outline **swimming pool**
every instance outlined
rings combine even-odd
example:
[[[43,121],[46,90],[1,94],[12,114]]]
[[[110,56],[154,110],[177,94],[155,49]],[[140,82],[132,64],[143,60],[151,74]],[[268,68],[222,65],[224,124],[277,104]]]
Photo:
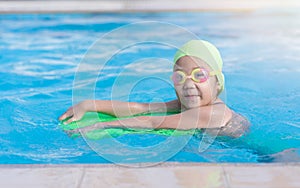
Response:
[[[267,162],[300,161],[299,155],[300,137],[299,86],[297,82],[300,77],[299,50],[300,36],[299,13],[291,11],[264,12],[214,13],[157,13],[153,14],[141,13],[111,14],[30,14],[20,15],[9,14],[0,16],[0,45],[1,51],[0,58],[1,96],[0,163],[5,164],[52,163],[56,164],[77,163],[111,163],[111,161],[98,155],[82,138],[72,139],[59,128],[57,117],[72,105],[72,89],[77,67],[91,45],[109,31],[134,22],[153,20],[171,23],[187,29],[201,38],[212,42],[219,48],[223,56],[226,81],[226,102],[231,108],[247,117],[252,123],[251,132],[248,136],[238,139],[217,138],[204,152],[197,152],[202,135],[191,137],[186,145],[173,156],[169,156],[167,161],[186,162]],[[120,55],[111,60],[98,78],[95,94],[97,99],[109,99],[117,73],[127,71],[133,74],[126,75],[126,81],[134,81],[141,77],[140,66],[131,65],[132,61],[145,58],[156,57],[172,60],[175,50],[158,44],[147,44],[126,50]],[[171,71],[171,65],[149,61],[146,67],[148,79],[142,80],[135,85],[129,96],[118,92],[114,99],[138,101],[157,101],[175,99],[175,94],[170,84],[157,78],[167,77]],[[162,161],[160,152],[146,151],[126,156],[127,150],[114,147],[109,140],[103,140],[103,150],[123,163],[158,162]],[[138,147],[145,147],[165,141],[165,137],[154,135],[126,135],[119,138],[119,142]],[[162,30],[157,37],[166,37],[171,34]],[[119,41],[111,39],[109,44],[118,46]],[[138,31],[147,37],[151,30]]]

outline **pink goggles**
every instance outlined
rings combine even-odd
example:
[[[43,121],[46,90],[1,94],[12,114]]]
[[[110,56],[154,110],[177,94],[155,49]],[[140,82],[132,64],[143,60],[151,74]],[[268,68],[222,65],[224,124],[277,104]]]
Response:
[[[197,68],[193,70],[190,75],[186,75],[186,73],[182,71],[178,70],[174,72],[171,78],[175,85],[179,85],[183,84],[186,80],[188,78],[192,79],[194,82],[201,83],[206,82],[210,76],[214,76],[218,74],[218,71],[212,71],[210,72],[205,69],[201,68]]]

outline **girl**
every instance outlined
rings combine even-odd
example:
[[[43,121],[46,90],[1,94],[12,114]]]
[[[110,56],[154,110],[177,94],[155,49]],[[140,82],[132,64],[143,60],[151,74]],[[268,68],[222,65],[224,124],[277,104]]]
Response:
[[[139,116],[110,122],[98,123],[92,126],[93,129],[110,126],[140,128],[150,128],[155,129],[159,128],[182,129],[203,129],[212,134],[224,135],[234,137],[240,137],[248,130],[249,126],[247,119],[229,109],[218,96],[224,90],[224,76],[222,72],[222,60],[219,52],[216,47],[207,41],[199,40],[191,40],[182,46],[176,53],[174,59],[174,65],[172,78],[177,97],[178,99],[164,103],[143,103],[97,100],[86,100],[68,109],[58,120],[63,120],[69,118],[65,123],[80,120],[85,113],[89,111],[95,111],[113,115],[117,117],[132,116],[136,114],[143,114],[157,112],[180,112],[176,114],[164,116]]]

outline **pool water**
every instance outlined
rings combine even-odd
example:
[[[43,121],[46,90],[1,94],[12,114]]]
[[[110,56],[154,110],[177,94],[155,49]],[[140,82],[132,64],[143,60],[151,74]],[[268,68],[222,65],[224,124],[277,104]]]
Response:
[[[99,141],[105,153],[115,157],[117,162],[131,163],[169,161],[184,162],[295,162],[300,162],[300,89],[298,81],[300,77],[300,26],[299,22],[300,14],[295,11],[276,10],[256,12],[180,13],[153,13],[95,14],[12,14],[0,15],[0,91],[0,119],[1,123],[0,136],[0,164],[62,164],[85,163],[109,163],[116,162],[100,155],[82,138],[73,139],[60,129],[57,118],[72,105],[72,96],[73,82],[88,49],[101,37],[113,30],[131,23],[146,21],[159,21],[174,24],[186,29],[200,38],[211,42],[219,48],[223,57],[226,82],[226,93],[225,100],[229,107],[248,118],[252,124],[250,132],[247,136],[238,139],[218,138],[211,142],[204,139],[204,135],[174,138],[180,141],[187,140],[187,144],[179,148],[174,148],[175,153],[162,159],[161,155],[168,147],[163,147],[158,150],[148,151],[147,147],[164,142],[169,138],[157,135],[125,135],[117,139],[118,142],[145,149],[132,152],[132,155],[127,155],[130,149],[126,148],[121,149],[112,144],[110,138]],[[172,85],[163,79],[170,76],[172,65],[155,60],[151,61],[151,56],[171,61],[176,49],[156,43],[147,43],[123,50],[119,55],[113,57],[97,77],[94,94],[96,99],[111,99],[112,88],[119,77],[120,87],[126,82],[136,82],[130,91],[119,89],[114,92],[113,99],[144,102],[167,101],[176,98]],[[163,30],[157,33],[158,41],[176,33]],[[146,36],[153,35],[152,30],[140,29],[135,32]],[[208,142],[208,147],[199,153],[199,141]],[[118,46],[120,41],[113,38],[109,41],[109,46]],[[148,79],[142,79],[145,74]],[[138,59],[149,58],[144,61]]]

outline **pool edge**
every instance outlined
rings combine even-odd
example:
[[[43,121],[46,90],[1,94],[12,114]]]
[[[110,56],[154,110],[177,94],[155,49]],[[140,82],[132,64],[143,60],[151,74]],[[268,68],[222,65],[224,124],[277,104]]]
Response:
[[[64,165],[52,164],[45,164],[23,165],[19,164],[11,165],[0,165],[0,187],[18,187],[26,185],[32,187],[49,187],[49,185],[59,187],[138,187],[155,187],[159,186],[168,187],[257,187],[300,187],[300,181],[297,180],[300,173],[300,163],[261,163],[257,164],[251,163],[188,163],[168,162],[148,167],[134,168],[111,164],[68,164]]]
[[[295,8],[300,6],[296,0],[286,0],[284,3],[279,0],[263,1],[255,0],[249,1],[229,0],[225,3],[221,3],[217,0],[205,1],[207,0],[190,0],[184,2],[180,0],[167,0],[163,1],[155,0],[149,1],[145,0],[135,1],[127,1],[121,0],[109,1],[110,0],[93,1],[89,0],[85,1],[73,0],[65,1],[67,0],[38,1],[28,0],[24,1],[20,0],[12,1],[4,0],[0,0],[0,13],[62,13],[71,12],[75,13],[82,12],[149,12],[183,11],[231,11],[229,12],[238,11],[249,11],[261,9],[270,9]]]

